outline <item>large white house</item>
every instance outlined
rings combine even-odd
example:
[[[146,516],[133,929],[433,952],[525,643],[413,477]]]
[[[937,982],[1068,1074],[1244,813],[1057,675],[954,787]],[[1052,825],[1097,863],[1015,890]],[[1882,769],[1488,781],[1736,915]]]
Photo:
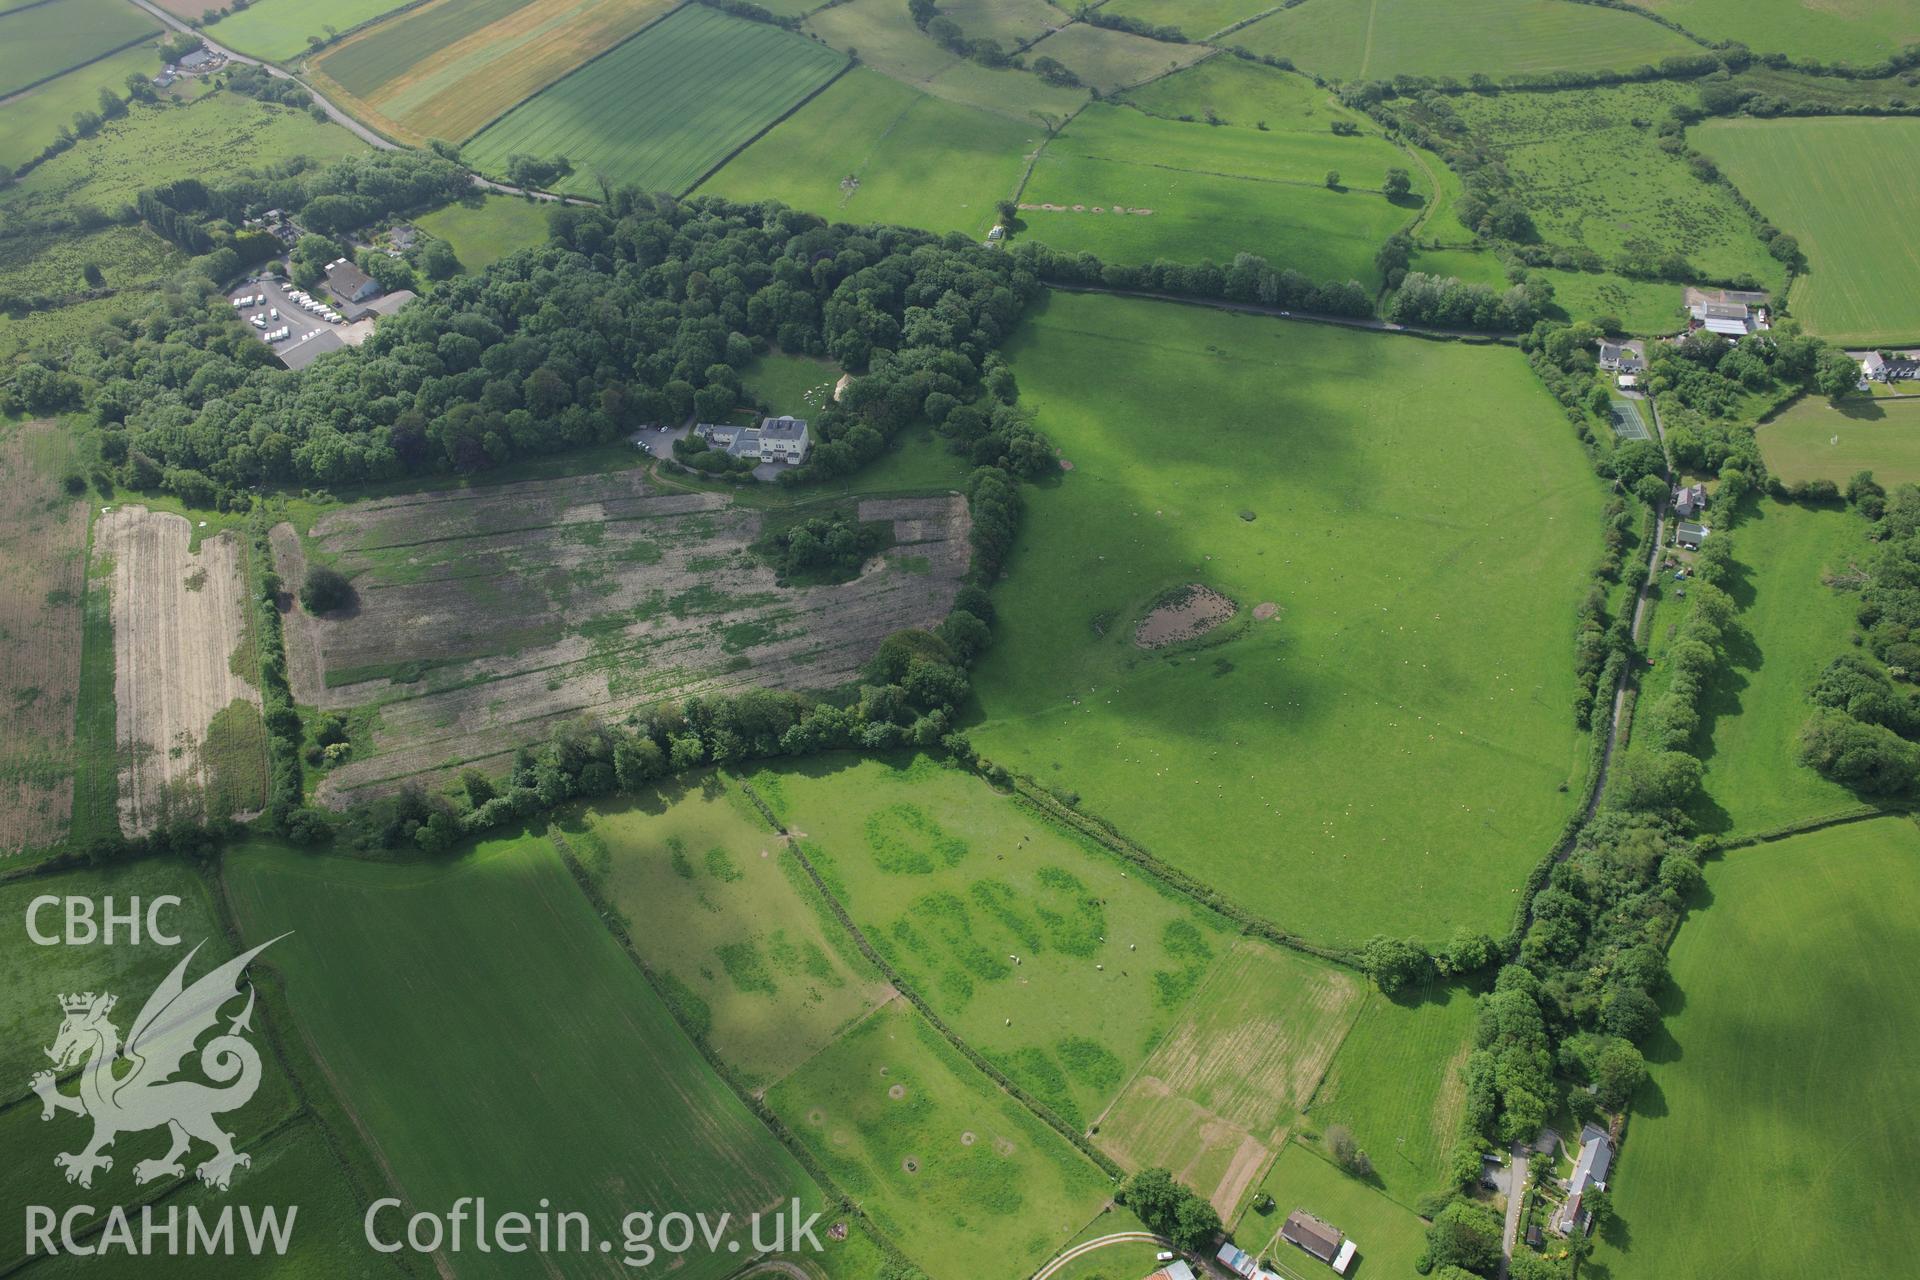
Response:
[[[757,427],[745,427],[728,424],[696,424],[693,433],[713,447],[734,456],[763,462],[776,461],[795,466],[804,460],[811,447],[807,421],[786,415],[764,418]]]

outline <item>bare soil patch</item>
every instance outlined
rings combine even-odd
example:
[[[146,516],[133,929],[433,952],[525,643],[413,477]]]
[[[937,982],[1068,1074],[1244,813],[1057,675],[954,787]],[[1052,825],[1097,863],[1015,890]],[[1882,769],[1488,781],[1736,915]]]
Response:
[[[1136,646],[1151,650],[1195,639],[1231,619],[1238,609],[1232,599],[1202,584],[1190,584],[1163,595],[1137,626],[1134,639]]]
[[[317,792],[330,805],[390,792],[416,778],[430,787],[466,766],[503,772],[517,747],[545,737],[555,722],[584,714],[611,721],[661,701],[749,686],[822,691],[850,682],[886,635],[902,628],[930,626],[945,616],[969,560],[965,499],[957,495],[864,501],[857,518],[892,523],[893,543],[850,582],[801,588],[779,588],[772,569],[751,552],[762,517],[721,495],[657,490],[638,471],[381,499],[329,514],[311,531],[311,545],[353,579],[359,603],[345,615],[313,619],[287,601],[289,668],[297,700],[328,707],[380,704],[373,751],[332,771]],[[305,572],[300,541],[289,529],[275,537],[276,565],[290,586]]]
[[[183,517],[127,505],[100,516],[95,527],[95,553],[102,564],[109,564],[114,641],[121,824],[130,833],[144,832],[174,815],[205,816],[205,800],[220,745],[207,740],[215,716],[237,700],[260,708],[260,691],[233,670],[232,655],[250,640],[245,627],[245,580],[242,543],[230,532],[203,540],[198,554],[190,551],[191,527]],[[187,585],[198,578],[198,591]]]
[[[1253,617],[1257,620],[1268,620],[1277,615],[1279,608],[1276,602],[1268,601],[1257,604],[1253,611]]]
[[[0,527],[5,530],[6,555],[0,557],[0,716],[0,855],[52,844],[66,836],[73,797],[73,738],[80,671],[88,499],[63,493],[58,472],[45,464],[52,454],[65,453],[56,425],[28,423],[0,442]]]

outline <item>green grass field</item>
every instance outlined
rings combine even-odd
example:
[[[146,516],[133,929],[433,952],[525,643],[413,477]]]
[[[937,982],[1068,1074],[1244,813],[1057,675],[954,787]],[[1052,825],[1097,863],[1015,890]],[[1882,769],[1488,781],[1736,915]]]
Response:
[[[575,165],[573,174],[554,183],[555,189],[576,193],[598,192],[597,174],[604,174],[616,185],[631,183],[649,189],[680,193],[831,78],[845,63],[837,53],[774,27],[746,22],[701,6],[690,5],[525,102],[473,139],[466,149],[471,162],[490,173],[503,174],[510,154],[567,155]],[[686,110],[687,95],[698,92],[700,110]]]
[[[1920,172],[1890,159],[1920,149],[1920,119],[1820,119],[1778,122],[1714,121],[1691,133],[1692,144],[1710,156],[1770,220],[1799,238],[1809,269],[1795,280],[1789,299],[1790,310],[1813,332],[1841,343],[1920,340],[1920,247],[1907,232],[1906,211],[1920,205]]]
[[[560,823],[561,838],[595,877],[605,898],[624,916],[635,945],[655,971],[670,975],[687,1009],[704,1012],[711,1044],[751,1087],[763,1087],[789,1073],[890,994],[756,810],[728,780],[707,774],[698,784],[671,792],[669,804],[596,809]]]
[[[1350,1274],[1362,1277],[1403,1277],[1415,1274],[1415,1264],[1426,1252],[1425,1225],[1417,1214],[1349,1175],[1297,1142],[1285,1149],[1249,1200],[1249,1204],[1262,1193],[1273,1196],[1274,1208],[1268,1215],[1248,1209],[1231,1222],[1234,1239],[1241,1248],[1274,1261],[1288,1280],[1320,1280],[1327,1267],[1277,1236],[1286,1215],[1300,1208],[1328,1222],[1354,1241],[1358,1252]]]
[[[401,1193],[418,1206],[445,1209],[457,1196],[486,1194],[493,1205],[531,1211],[541,1196],[589,1215],[599,1233],[613,1232],[632,1209],[733,1211],[737,1217],[795,1195],[817,1201],[810,1178],[703,1062],[544,840],[493,840],[449,863],[398,866],[322,857],[259,843],[228,852],[224,874],[244,933],[250,940],[294,931],[273,949],[288,1003],[331,1084]],[[547,1255],[563,1274],[615,1274],[618,1254]],[[718,1276],[732,1272],[738,1260],[705,1250],[688,1256],[680,1276]],[[509,1258],[469,1251],[459,1257],[464,1275],[519,1274]]]
[[[320,11],[297,0],[258,0],[244,9],[233,12],[206,30],[208,35],[225,46],[256,57],[277,62],[288,62],[309,50],[309,37],[327,38],[332,33],[344,32],[403,6],[405,0],[332,0]]]
[[[1102,7],[1104,11],[1141,20],[1157,26],[1173,26],[1192,39],[1201,39],[1276,7],[1268,0],[1111,0]]]
[[[1624,12],[1552,0],[1453,0],[1445,5],[1419,0],[1306,0],[1236,32],[1230,42],[1258,53],[1286,55],[1304,70],[1343,80],[1386,79],[1403,74],[1465,79],[1472,74],[1530,77],[1561,70],[1627,69],[1673,56],[1698,53],[1699,47],[1668,28]]]
[[[1920,482],[1920,399],[1882,399],[1851,395],[1837,405],[1823,397],[1807,396],[1758,429],[1758,438],[1768,470],[1789,482],[1828,478],[1842,485],[1860,470],[1871,470],[1884,486]]]
[[[1515,351],[1417,342],[1169,304],[1055,294],[1008,347],[1027,404],[1075,470],[1032,497],[1006,580],[996,588],[997,640],[976,674],[976,744],[988,757],[1080,796],[1087,808],[1236,901],[1321,941],[1357,942],[1380,930],[1440,938],[1458,924],[1500,932],[1511,918],[1513,890],[1574,807],[1587,752],[1572,723],[1571,621],[1585,567],[1596,553],[1601,492],[1562,418]],[[1240,609],[1213,645],[1145,651],[1134,644],[1135,626],[1162,591],[1196,581],[1227,594]]]
[[[1554,305],[1570,322],[1610,315],[1620,320],[1626,332],[1638,335],[1662,335],[1680,332],[1685,326],[1681,287],[1671,282],[1635,280],[1607,273],[1592,273],[1544,268],[1534,271],[1554,285]]]
[[[87,203],[110,211],[131,203],[139,191],[162,182],[191,176],[212,182],[243,168],[262,168],[300,156],[321,163],[368,150],[366,145],[342,127],[315,122],[309,114],[221,91],[187,105],[138,108],[40,167],[0,195],[0,211],[28,218],[51,215]]]
[[[0,16],[0,98],[99,57],[159,30],[159,23],[146,12],[122,0],[51,0],[47,3],[17,9]],[[151,59],[154,73],[160,68],[157,59]]]
[[[1172,118],[1187,116],[1204,120],[1210,110],[1227,125],[1281,132],[1328,134],[1333,121],[1345,121],[1368,133],[1378,133],[1378,127],[1362,114],[1345,108],[1329,93],[1304,76],[1231,56],[1211,58],[1176,74],[1161,78],[1123,94],[1121,101],[1154,115]]]
[[[1798,732],[1812,710],[1805,696],[1821,671],[1848,649],[1857,597],[1828,588],[1821,578],[1872,558],[1864,521],[1853,512],[1809,508],[1764,498],[1749,501],[1734,535],[1735,559],[1742,568],[1733,587],[1741,608],[1730,667],[1708,688],[1701,733],[1711,741],[1697,816],[1706,830],[1754,833],[1852,808],[1859,802],[1847,789],[1825,780],[1796,761]]]
[[[1639,0],[1644,7],[1673,20],[1707,40],[1738,40],[1758,52],[1783,52],[1797,59],[1869,64],[1896,52],[1904,45],[1920,41],[1920,11],[1911,0]]]
[[[924,756],[899,766],[835,756],[812,765],[755,773],[751,779],[790,830],[805,832],[801,843],[866,938],[965,1040],[1076,1128],[1097,1117],[1176,1019],[1183,1002],[1231,943],[1221,919],[1062,833],[970,775],[941,768]]]
[[[1696,89],[1662,81],[1568,93],[1466,94],[1450,100],[1477,140],[1503,153],[1541,236],[1554,245],[1585,246],[1611,264],[1634,243],[1683,254],[1696,270],[1711,278],[1729,280],[1751,273],[1767,290],[1780,288],[1785,272],[1754,235],[1749,218],[1723,187],[1700,182],[1681,159],[1661,150],[1653,128],[1634,123],[1661,120],[1677,102],[1694,100]],[[1615,12],[1553,0],[1557,7],[1614,17]]]
[[[954,21],[968,38],[987,38],[999,41],[1007,51],[1030,43],[1051,31],[1067,25],[1071,18],[1067,11],[1044,0],[951,0],[940,6],[940,14]]]
[[[1460,988],[1434,988],[1412,1002],[1397,1002],[1371,992],[1308,1108],[1309,1119],[1323,1137],[1329,1125],[1345,1125],[1371,1157],[1385,1194],[1409,1207],[1446,1185],[1464,1099],[1464,1083],[1460,1072],[1470,1048],[1476,1019],[1473,994]]]
[[[1679,1276],[1810,1275],[1844,1254],[1848,1275],[1877,1280],[1910,1275],[1909,1241],[1920,1227],[1920,1210],[1885,1189],[1901,1180],[1920,1135],[1920,1117],[1911,1104],[1920,1076],[1912,1050],[1915,999],[1899,979],[1920,971],[1920,840],[1909,820],[1886,818],[1731,852],[1707,869],[1705,907],[1690,918],[1670,950],[1672,983],[1664,1032],[1650,1047],[1651,1080],[1635,1101],[1632,1128],[1608,1183],[1623,1229],[1606,1235],[1596,1261],[1615,1280]],[[1702,1159],[1739,1176],[1702,1178]]]
[[[803,417],[820,411],[831,399],[842,370],[830,360],[788,353],[775,349],[755,357],[740,373],[743,387],[762,402],[771,413],[786,413]]]
[[[1372,258],[1385,238],[1412,220],[1418,206],[1391,202],[1376,191],[1388,168],[1403,163],[1402,153],[1379,137],[1340,138],[1329,133],[1270,133],[1165,119],[1118,106],[1092,105],[1047,145],[1021,194],[1023,235],[1068,251],[1090,251],[1110,262],[1230,260],[1239,252],[1262,253],[1277,266],[1292,266],[1315,278],[1378,281]],[[1347,189],[1330,191],[1323,180],[1329,170],[1338,170]]]
[[[996,218],[994,203],[1015,193],[1025,158],[1046,136],[1038,126],[931,96],[865,67],[856,67],[736,156],[698,188],[698,192],[742,200],[775,199],[833,221],[887,223],[983,236]]]
[[[518,249],[542,245],[548,240],[548,207],[543,204],[504,196],[489,196],[476,203],[453,203],[413,220],[422,229],[450,243],[464,270],[476,273]]]
[[[768,1101],[826,1167],[831,1177],[936,1280],[1028,1274],[1086,1224],[1112,1190],[1099,1168],[981,1075],[904,1002],[894,1001],[768,1093]]]
[[[1208,52],[1204,46],[1158,41],[1126,32],[1076,22],[1049,35],[1031,48],[1029,57],[1049,56],[1068,67],[1085,83],[1107,94],[1159,77],[1191,64]]]
[[[111,89],[117,97],[126,97],[126,78],[132,74],[154,75],[160,66],[155,51],[143,43],[69,71],[0,108],[0,166],[14,168],[36,156],[54,140],[62,126],[70,126],[77,112],[99,110],[100,90]]]
[[[1099,1142],[1127,1168],[1164,1167],[1210,1200],[1225,1219],[1280,1149],[1349,1030],[1366,994],[1357,975],[1251,939],[1240,939],[1194,994],[1181,1018],[1100,1121]]]
[[[1034,74],[1016,69],[992,70],[948,52],[915,26],[905,5],[888,0],[853,0],[817,10],[807,19],[805,30],[834,48],[858,55],[862,65],[948,101],[987,110],[1030,126],[1043,120],[1058,124],[1088,100],[1088,90],[1051,87]]]

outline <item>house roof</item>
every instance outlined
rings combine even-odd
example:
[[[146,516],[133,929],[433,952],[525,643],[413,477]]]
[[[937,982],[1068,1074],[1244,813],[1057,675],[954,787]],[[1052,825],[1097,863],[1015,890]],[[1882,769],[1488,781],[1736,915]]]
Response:
[[[1605,361],[1618,361],[1624,353],[1624,349],[1621,345],[1609,343],[1602,341],[1600,345],[1600,360]]]
[[[1607,1132],[1593,1125],[1586,1125],[1582,1132],[1582,1147],[1570,1185],[1575,1193],[1583,1192],[1589,1184],[1596,1183],[1604,1187],[1612,1156],[1612,1144]],[[1703,536],[1707,530],[1697,524],[1692,527]],[[1679,526],[1683,532],[1688,530],[1687,522]]]
[[[1251,1276],[1255,1267],[1254,1260],[1242,1250],[1231,1243],[1224,1243],[1216,1255],[1216,1260],[1236,1273],[1245,1276]]]
[[[303,369],[328,352],[342,349],[346,344],[337,331],[331,328],[323,328],[278,349],[276,355],[288,369]]]
[[[373,283],[370,277],[351,261],[344,258],[329,263],[325,272],[327,282],[330,288],[344,296],[351,298],[366,286]]]
[[[1746,336],[1748,332],[1747,323],[1742,319],[1709,317],[1704,320],[1704,327],[1711,332],[1724,336],[1739,337]]]
[[[1698,542],[1704,539],[1710,532],[1706,527],[1696,522],[1688,521],[1682,521],[1677,524],[1676,535],[1677,540]]]
[[[1146,1280],[1194,1280],[1194,1275],[1186,1260],[1175,1260],[1149,1276]]]
[[[763,418],[758,430],[767,440],[794,441],[804,440],[807,436],[808,425],[806,421],[785,415]]]
[[[368,309],[380,315],[392,315],[417,296],[413,291],[401,289],[369,302]]]
[[[1708,302],[1700,306],[1700,314],[1702,319],[1733,319],[1744,320],[1748,318],[1750,308],[1743,302]]]
[[[1295,1210],[1287,1218],[1281,1229],[1282,1237],[1323,1261],[1329,1261],[1336,1255],[1343,1238],[1342,1234],[1329,1224],[1301,1210]]]
[[[1887,363],[1877,350],[1869,353],[1862,360],[1863,368],[1871,373],[1883,371],[1886,367]]]

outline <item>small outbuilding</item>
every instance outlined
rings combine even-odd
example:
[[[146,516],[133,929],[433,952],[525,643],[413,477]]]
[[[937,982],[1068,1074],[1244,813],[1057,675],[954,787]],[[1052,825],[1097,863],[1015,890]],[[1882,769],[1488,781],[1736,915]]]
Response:
[[[1675,539],[1677,545],[1689,549],[1697,549],[1711,533],[1709,528],[1697,522],[1682,520],[1677,525]]]
[[[379,285],[355,264],[346,258],[341,258],[328,263],[325,269],[325,276],[328,288],[344,302],[350,304],[362,302],[379,295],[382,291]]]
[[[1193,1271],[1184,1259],[1172,1261],[1149,1275],[1145,1280],[1195,1280]]]

